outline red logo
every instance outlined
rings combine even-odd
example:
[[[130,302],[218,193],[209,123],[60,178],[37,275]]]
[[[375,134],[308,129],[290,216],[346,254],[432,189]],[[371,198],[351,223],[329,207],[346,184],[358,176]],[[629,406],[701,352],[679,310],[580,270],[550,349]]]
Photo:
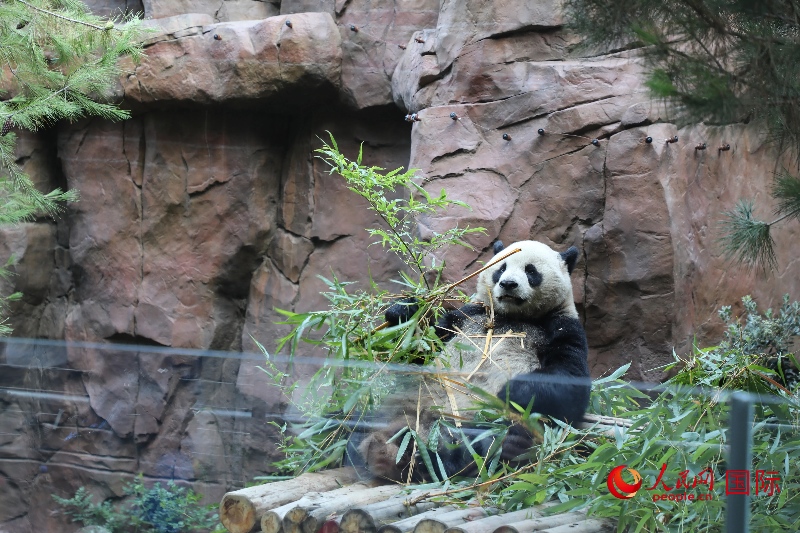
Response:
[[[758,469],[755,474],[755,480],[753,484],[754,491],[756,496],[760,494],[770,496],[781,492],[780,483],[780,475],[778,471],[769,471]],[[750,470],[727,470],[725,475],[726,477],[726,495],[751,495],[751,487],[750,483],[751,475]]]
[[[726,495],[750,495],[750,470],[727,470],[725,474],[726,480]]]
[[[633,497],[640,488],[642,484],[642,479],[640,474],[635,470],[631,468],[627,468],[634,479],[634,484],[629,484],[622,479],[622,470],[626,468],[626,465],[621,465],[614,468],[609,474],[607,480],[607,485],[610,493],[617,498],[622,499],[628,499]]]

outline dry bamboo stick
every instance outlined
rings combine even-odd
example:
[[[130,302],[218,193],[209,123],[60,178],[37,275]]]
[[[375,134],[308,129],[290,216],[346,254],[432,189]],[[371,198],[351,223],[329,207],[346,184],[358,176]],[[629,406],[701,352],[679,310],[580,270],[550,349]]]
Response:
[[[340,531],[344,533],[376,533],[378,525],[384,522],[394,522],[423,512],[438,506],[436,502],[420,502],[416,504],[408,504],[414,495],[399,495],[382,502],[378,502],[360,507],[350,509],[344,513],[339,523]]]
[[[589,424],[585,427],[591,427],[592,424],[597,423],[601,425],[606,425],[611,426],[615,425],[619,426],[628,427],[632,426],[632,421],[628,419],[601,415],[589,414],[584,414],[583,420]]]
[[[488,517],[448,528],[444,533],[488,533],[493,531],[498,527],[515,522],[541,517],[544,509],[552,507],[560,502],[548,502],[535,507]]]
[[[428,518],[424,519],[417,524],[412,532],[417,533],[443,533],[450,527],[486,517],[488,513],[485,509],[478,507],[471,507],[464,509],[460,509],[443,514],[439,514],[434,518]]]
[[[442,513],[446,513],[457,509],[453,505],[448,505],[432,509],[414,516],[404,519],[388,525],[383,525],[378,529],[378,533],[405,533],[414,529],[419,522],[428,518],[433,518]]]
[[[586,520],[586,515],[582,512],[569,512],[545,517],[533,518],[511,523],[499,527],[492,533],[530,533],[537,532],[554,527]]]
[[[573,522],[547,529],[541,530],[540,533],[610,533],[616,530],[616,526],[613,520],[607,519],[586,519],[579,522]]]
[[[311,490],[329,490],[358,481],[358,475],[352,467],[329,470],[317,473],[306,473],[294,479],[261,485],[230,492],[225,494],[221,500],[219,514],[223,526],[231,533],[248,533],[256,529],[264,512],[271,509],[299,499]]]
[[[402,491],[403,487],[399,485],[389,485],[374,487],[365,487],[363,483],[315,495],[309,495],[294,504],[284,515],[281,523],[283,533],[316,533],[323,522],[328,519],[344,513],[347,509],[384,500]],[[266,531],[263,527],[264,523],[262,519],[262,531]]]

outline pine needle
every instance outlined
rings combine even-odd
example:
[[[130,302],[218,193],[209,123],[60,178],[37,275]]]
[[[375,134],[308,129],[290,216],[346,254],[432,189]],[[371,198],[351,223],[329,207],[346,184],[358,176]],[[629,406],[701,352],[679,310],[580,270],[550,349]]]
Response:
[[[723,234],[720,240],[725,256],[729,259],[765,270],[774,270],[777,266],[777,262],[774,247],[774,241],[770,233],[771,224],[757,219],[753,217],[753,202],[745,200],[738,202],[734,210],[722,213],[726,218],[723,222]]]
[[[788,218],[800,218],[800,178],[790,174],[785,170],[776,174],[774,187],[772,193],[778,203],[776,210],[776,214]]]

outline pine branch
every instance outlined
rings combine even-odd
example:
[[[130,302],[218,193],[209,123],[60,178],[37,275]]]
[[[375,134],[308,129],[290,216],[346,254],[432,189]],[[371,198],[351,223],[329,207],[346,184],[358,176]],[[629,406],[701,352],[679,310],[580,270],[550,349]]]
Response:
[[[76,24],[78,24],[89,27],[96,30],[103,31],[114,29],[114,25],[112,21],[109,21],[105,27],[98,26],[87,22],[71,18],[64,15],[49,11],[31,4],[24,0],[14,0],[38,12],[63,20]]]
[[[800,219],[800,178],[793,176],[784,170],[784,171],[776,175],[775,184],[772,193],[778,202],[776,210],[776,214],[783,215],[779,220],[792,217]]]
[[[777,262],[774,247],[774,241],[770,233],[771,226],[781,219],[769,223],[753,218],[753,203],[749,201],[740,201],[733,211],[722,213],[727,218],[723,222],[723,234],[720,240],[725,256],[729,259],[765,270],[774,270],[777,266]]]
[[[769,140],[777,142],[779,151],[800,152],[800,0],[767,0],[763,2],[729,2],[717,0],[565,0],[570,26],[582,36],[585,45],[613,48],[635,48],[646,60],[650,72],[646,84],[654,96],[664,99],[673,115],[671,119],[680,125],[707,122],[722,124],[747,121],[766,130]],[[788,218],[800,220],[800,180],[785,173],[776,179],[773,195],[777,201],[776,218],[771,223],[753,218],[752,203],[740,202],[732,211],[724,213],[722,244],[727,256],[740,262],[772,269],[777,265],[770,229]]]
[[[92,15],[80,0],[61,0],[54,2],[27,0],[0,0],[0,64],[12,74],[2,80],[13,87],[13,97],[0,103],[0,224],[14,224],[40,216],[54,216],[63,211],[65,204],[78,198],[76,191],[63,192],[58,189],[45,193],[40,192],[15,161],[16,135],[10,130],[14,127],[34,131],[62,119],[71,120],[85,116],[97,116],[112,120],[125,119],[129,113],[112,104],[96,101],[91,95],[102,94],[114,85],[119,75],[118,58],[129,55],[135,62],[142,56],[142,46],[138,39],[139,25],[135,17],[125,15],[119,28],[112,19],[106,22]],[[0,336],[10,333],[3,316],[8,309],[7,304],[11,297],[0,295]]]

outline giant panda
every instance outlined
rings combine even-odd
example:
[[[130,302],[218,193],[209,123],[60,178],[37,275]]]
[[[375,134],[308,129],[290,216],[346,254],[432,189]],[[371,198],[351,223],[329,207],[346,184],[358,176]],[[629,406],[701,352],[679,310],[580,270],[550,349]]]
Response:
[[[587,357],[587,340],[574,303],[570,277],[578,258],[578,250],[573,246],[561,254],[540,241],[515,242],[505,250],[501,241],[494,243],[494,260],[509,256],[478,275],[476,295],[466,305],[443,315],[436,324],[436,332],[444,343],[444,366],[458,373],[454,381],[428,377],[400,389],[384,400],[375,418],[379,423],[364,424],[370,429],[354,430],[348,446],[349,462],[367,469],[372,475],[404,482],[411,471],[413,480],[420,481],[428,477],[418,454],[412,457],[410,444],[398,460],[400,439],[389,442],[404,426],[415,428],[424,439],[438,417],[453,413],[457,419],[469,418],[474,410],[474,401],[462,385],[467,382],[506,401],[526,408],[533,400],[531,411],[572,423],[581,419],[589,403],[590,381]],[[469,447],[484,456],[493,442],[488,438],[479,439],[468,446],[459,440],[485,434],[483,429],[464,427],[458,434],[440,435],[434,467],[439,478],[472,473],[475,465]],[[501,458],[513,460],[533,444],[529,432],[512,424],[502,444]],[[412,299],[397,301],[386,311],[385,318],[390,325],[396,325],[409,319],[419,309]],[[491,334],[488,360],[483,355],[489,329]],[[508,255],[515,248],[520,252]]]

